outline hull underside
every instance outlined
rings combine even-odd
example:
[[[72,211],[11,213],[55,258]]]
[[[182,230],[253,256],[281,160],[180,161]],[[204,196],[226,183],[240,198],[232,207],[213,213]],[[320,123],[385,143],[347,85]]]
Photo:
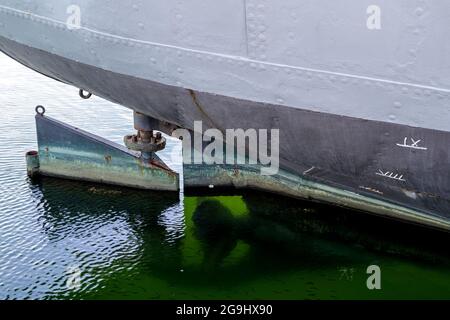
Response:
[[[280,166],[283,171],[300,178],[365,197],[417,211],[440,221],[440,227],[450,229],[450,161],[449,157],[450,133],[442,131],[336,115],[240,99],[195,91],[113,72],[65,58],[0,37],[0,50],[30,68],[61,81],[89,91],[98,96],[171,124],[192,130],[194,121],[203,121],[205,128],[216,128],[223,130],[229,128],[280,129]],[[355,206],[348,202],[349,208]]]

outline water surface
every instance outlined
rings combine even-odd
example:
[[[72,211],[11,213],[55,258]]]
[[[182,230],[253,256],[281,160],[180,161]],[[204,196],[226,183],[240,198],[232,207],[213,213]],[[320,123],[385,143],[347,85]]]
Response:
[[[450,239],[448,235],[358,213],[253,192],[196,194],[148,192],[47,178],[31,182],[26,175],[24,152],[36,149],[34,107],[39,103],[46,107],[48,115],[119,143],[125,135],[133,132],[131,111],[95,97],[87,101],[79,99],[77,90],[33,72],[0,54],[0,299],[223,299],[363,299],[450,298]],[[379,265],[382,273],[382,290],[368,291],[366,268],[371,265]],[[171,141],[161,156],[174,170],[181,171],[180,160],[173,157],[177,142]]]

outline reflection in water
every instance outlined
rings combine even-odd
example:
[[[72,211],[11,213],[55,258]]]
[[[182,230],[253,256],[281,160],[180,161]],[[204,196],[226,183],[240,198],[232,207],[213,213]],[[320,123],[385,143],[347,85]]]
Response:
[[[119,143],[124,135],[133,132],[131,111],[97,98],[81,101],[75,89],[41,76],[0,55],[0,68],[5,76],[0,78],[0,104],[2,108],[0,138],[0,298],[94,299],[109,298],[150,299],[241,299],[258,298],[262,299],[397,298],[450,298],[449,235],[340,209],[296,201],[260,193],[211,194],[176,195],[159,192],[147,192],[46,178],[35,182],[29,181],[26,176],[24,153],[35,148],[34,108],[36,104],[45,104],[49,115]],[[380,265],[382,272],[382,291],[368,291],[366,268],[372,264]],[[179,171],[181,166],[170,157],[177,144],[169,140],[167,147],[160,155],[172,168]]]
[[[448,235],[373,217],[369,217],[334,208],[250,192],[232,195],[189,195],[180,200],[176,194],[141,191],[45,178],[30,186],[37,207],[43,209],[40,222],[49,242],[57,244],[52,250],[57,262],[44,285],[49,285],[45,298],[134,298],[143,299],[176,298],[284,298],[294,299],[311,298],[388,298],[411,297],[449,297],[448,252],[445,245]],[[383,281],[391,287],[381,292],[370,292],[366,287],[366,267],[376,263],[384,270]],[[74,266],[81,269],[81,287],[77,290],[69,290],[66,285],[67,275],[66,268]],[[417,282],[415,290],[408,284],[413,280]],[[399,236],[400,230],[409,237]]]
[[[56,245],[42,249],[51,250],[58,262],[54,270],[50,269],[48,273],[55,272],[48,279],[49,298],[77,297],[82,298],[85,292],[94,292],[101,288],[101,283],[112,274],[131,271],[141,263],[143,247],[148,246],[157,248],[163,246],[165,241],[169,244],[183,236],[182,222],[174,220],[170,226],[171,230],[167,232],[167,224],[161,223],[161,219],[170,212],[172,217],[181,216],[178,195],[154,192],[144,192],[128,189],[117,189],[103,186],[46,178],[31,186],[37,208],[43,208],[40,220],[42,230],[49,242]],[[67,290],[65,269],[74,267],[82,269],[82,292],[73,292]]]
[[[197,239],[202,244],[203,258],[202,264],[206,271],[214,272],[215,269],[222,264],[225,258],[228,257],[237,244],[238,237],[237,230],[237,224],[231,211],[225,207],[217,200],[208,200],[203,202],[196,208],[192,218],[195,226],[195,235]]]

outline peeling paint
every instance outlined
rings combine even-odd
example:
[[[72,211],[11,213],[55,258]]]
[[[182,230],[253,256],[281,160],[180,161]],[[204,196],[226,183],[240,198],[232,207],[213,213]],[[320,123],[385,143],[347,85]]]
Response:
[[[144,162],[138,153],[131,152],[124,147],[113,143],[106,140],[45,116],[37,115],[36,120],[40,160],[39,174],[77,180],[89,181],[145,189],[172,191],[179,191],[179,175],[168,167],[155,155],[151,162]]]

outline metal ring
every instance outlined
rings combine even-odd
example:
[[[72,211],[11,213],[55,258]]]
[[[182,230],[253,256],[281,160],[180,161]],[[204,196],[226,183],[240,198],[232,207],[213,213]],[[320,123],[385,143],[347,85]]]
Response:
[[[85,91],[82,89],[80,89],[79,92],[80,97],[83,99],[89,99],[92,95],[92,93],[88,92],[88,94],[85,94]]]
[[[39,105],[35,108],[36,113],[42,116],[45,114],[46,110],[43,106]]]

